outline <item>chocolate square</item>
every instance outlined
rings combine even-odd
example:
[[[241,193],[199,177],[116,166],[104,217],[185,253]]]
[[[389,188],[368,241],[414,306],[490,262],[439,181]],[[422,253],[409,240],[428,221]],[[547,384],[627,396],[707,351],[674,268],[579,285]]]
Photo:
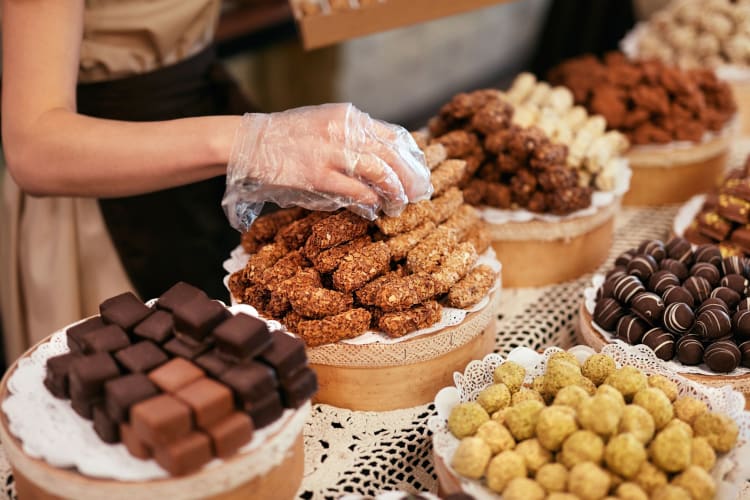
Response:
[[[272,346],[261,354],[260,360],[273,368],[280,379],[287,378],[307,365],[307,359],[304,344],[301,340],[297,338],[282,332],[272,332],[273,341]]]
[[[103,395],[103,389],[105,382],[118,376],[119,370],[116,364],[110,355],[104,352],[101,352],[90,355],[78,357],[71,362],[69,373],[69,388],[72,396],[75,392],[77,396],[92,398],[96,397],[101,398]]]
[[[140,402],[131,407],[130,422],[136,434],[144,443],[153,448],[165,445],[189,434],[192,428],[192,422],[190,408],[172,395],[162,394]]]
[[[741,249],[746,254],[750,254],[750,225],[739,227],[733,231],[730,238],[731,242]]]
[[[191,409],[197,426],[202,429],[206,429],[231,413],[234,408],[232,391],[226,386],[213,380],[206,378],[201,378],[179,390],[175,395],[179,399],[188,405]]]
[[[290,379],[282,381],[282,395],[285,406],[289,408],[298,408],[306,401],[312,397],[316,393],[318,389],[317,377],[314,371],[308,368],[305,368],[301,370]]]
[[[178,282],[160,296],[156,304],[157,307],[171,312],[180,304],[186,303],[195,298],[200,297],[208,299],[208,296],[202,290],[184,282]]]
[[[97,330],[105,326],[103,319],[99,316],[94,316],[73,326],[69,327],[66,331],[67,344],[72,352],[83,352],[83,347],[81,343],[82,336],[91,331]]]
[[[193,362],[214,378],[218,378],[234,365],[219,357],[215,350],[212,350],[196,358]]]
[[[719,197],[719,203],[717,209],[718,214],[727,219],[742,224],[746,224],[750,223],[750,203],[739,198],[733,196],[721,194]]]
[[[280,417],[284,410],[277,392],[275,390],[263,398],[252,402],[245,402],[243,409],[249,414],[252,419],[256,429],[262,428],[272,423]]]
[[[93,409],[93,414],[94,430],[101,439],[103,441],[107,443],[116,443],[120,441],[119,430],[118,424],[113,420],[110,417],[102,404],[97,404]]]
[[[125,331],[130,332],[137,324],[145,319],[153,311],[142,302],[131,292],[126,292],[110,298],[100,304],[100,313],[105,322],[115,324],[121,327]]]
[[[270,393],[275,393],[278,383],[272,369],[262,363],[254,362],[233,367],[222,375],[220,380],[231,388],[243,402],[259,400],[266,397]]]
[[[85,419],[90,420],[93,418],[93,410],[94,406],[101,403],[102,399],[96,399],[92,400],[73,397],[71,400],[71,406],[74,411],[80,416]]]
[[[151,341],[148,340],[137,343],[118,351],[115,355],[117,361],[130,372],[137,373],[144,373],[148,372],[164,363],[169,359],[165,353]]]
[[[113,352],[127,347],[130,343],[128,336],[122,328],[117,325],[109,324],[99,329],[89,332],[82,336],[81,343],[84,353],[89,354],[97,352]]]
[[[148,378],[158,387],[163,391],[173,393],[203,376],[204,372],[194,364],[182,358],[175,358],[162,365],[148,374]]]
[[[179,338],[175,337],[170,340],[163,345],[163,348],[175,356],[183,358],[187,360],[192,360],[208,350],[214,344],[211,342],[193,342],[189,343]]]
[[[148,459],[152,457],[152,450],[142,441],[140,439],[134,431],[131,425],[124,423],[120,423],[120,437],[122,442],[126,447],[130,454],[137,458],[144,459]]]
[[[216,456],[220,458],[227,458],[233,455],[244,445],[249,442],[253,434],[253,424],[251,418],[246,414],[239,412],[234,412],[212,426],[206,431],[211,440]]]
[[[207,298],[199,296],[187,302],[177,305],[173,311],[176,331],[189,336],[198,341],[200,341],[208,335],[212,329],[224,320],[227,316],[228,312],[224,306],[218,302]]]
[[[253,358],[271,346],[272,338],[266,324],[261,320],[245,314],[239,313],[218,325],[213,331],[219,354],[237,362]]]
[[[156,310],[134,328],[134,332],[135,336],[150,340],[160,344],[165,342],[173,335],[174,323],[172,315],[168,312],[161,310]]]
[[[206,434],[198,432],[193,432],[168,445],[155,449],[154,457],[158,464],[174,476],[179,476],[188,474],[198,470],[213,458],[212,453],[210,440]]]
[[[69,374],[71,363],[80,354],[71,352],[69,353],[49,358],[46,364],[47,372],[44,381],[44,385],[55,397],[64,399],[69,397]]]
[[[129,411],[132,406],[142,401],[157,395],[159,391],[155,385],[151,382],[147,376],[141,373],[137,373],[110,380],[105,385],[105,394],[106,410],[110,418],[118,423],[125,421],[129,421]]]

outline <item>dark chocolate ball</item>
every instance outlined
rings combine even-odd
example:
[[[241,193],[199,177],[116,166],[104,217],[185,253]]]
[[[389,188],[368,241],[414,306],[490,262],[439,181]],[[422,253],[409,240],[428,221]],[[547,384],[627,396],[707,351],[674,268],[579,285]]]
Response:
[[[737,310],[750,310],[750,297],[745,297],[740,300],[737,305]]]
[[[660,269],[669,271],[676,275],[683,282],[689,275],[688,269],[686,265],[679,261],[669,258],[665,258],[660,263]]]
[[[666,305],[679,302],[687,304],[689,307],[694,308],[695,300],[690,292],[683,287],[672,287],[665,292],[662,296]]]
[[[722,268],[724,276],[735,274],[746,276],[746,268],[744,258],[737,256],[729,256],[724,258],[722,262]]]
[[[668,257],[677,260],[686,264],[692,263],[693,257],[692,245],[685,238],[675,237],[668,241],[665,247],[667,252]]]
[[[663,300],[658,294],[650,292],[642,292],[634,297],[630,306],[631,312],[651,325],[656,325],[660,323],[665,309],[665,305]]]
[[[702,303],[699,306],[696,311],[696,315],[699,315],[703,312],[709,310],[718,310],[723,312],[729,314],[730,310],[728,306],[724,301],[716,297],[712,297],[707,299]]]
[[[672,272],[665,270],[659,270],[652,274],[648,283],[650,290],[661,295],[671,287],[680,285],[680,280]]]
[[[708,262],[720,268],[723,259],[720,250],[716,245],[710,244],[705,244],[697,247],[694,253],[694,260],[697,262]]]
[[[594,312],[593,319],[599,326],[608,331],[613,331],[618,321],[626,312],[614,298],[605,298],[597,302]]]
[[[644,292],[645,288],[639,279],[634,276],[626,275],[618,278],[613,290],[613,297],[623,304],[629,304],[632,299],[639,293]]]
[[[739,310],[732,316],[732,330],[735,336],[744,341],[750,339],[750,310]]]
[[[704,278],[696,276],[689,276],[682,285],[693,297],[697,303],[701,303],[711,296],[710,295],[712,288],[709,282]]]
[[[701,363],[703,359],[704,347],[699,335],[689,334],[678,339],[676,344],[677,358],[680,362],[686,365],[697,365]]]
[[[627,275],[626,267],[622,266],[616,266],[608,271],[605,275],[606,279],[615,278],[621,276]]]
[[[616,280],[616,278],[610,278],[605,280],[601,287],[598,287],[596,297],[597,301],[603,298],[608,298],[613,297],[613,293],[614,287]]]
[[[731,320],[727,313],[716,309],[710,309],[702,312],[697,315],[697,319],[695,325],[695,331],[703,338],[707,340],[714,340],[728,335],[731,330]]]
[[[645,333],[642,339],[642,343],[651,348],[659,359],[666,360],[670,360],[674,357],[675,343],[674,337],[671,333],[667,332],[660,328],[654,327]]]
[[[643,282],[648,282],[649,278],[659,267],[655,259],[649,255],[645,254],[638,254],[631,259],[627,266],[627,273],[638,278]]]
[[[720,299],[727,304],[729,310],[735,309],[740,300],[740,295],[735,291],[730,288],[726,287],[716,287],[711,293],[711,297]]]
[[[717,267],[711,264],[703,262],[701,262],[693,265],[689,273],[693,276],[697,276],[701,277],[705,279],[709,282],[712,287],[716,287],[719,283],[721,278],[721,273]]]
[[[674,303],[666,306],[663,316],[663,324],[667,330],[677,335],[682,335],[688,332],[692,328],[695,321],[695,316],[691,308],[686,303]]]
[[[616,330],[618,338],[632,345],[635,345],[640,343],[643,336],[650,327],[646,322],[633,315],[625,315],[618,322]]]
[[[750,284],[747,279],[743,276],[738,274],[731,274],[723,277],[720,281],[720,285],[731,289],[737,292],[742,297],[748,295]]]
[[[665,258],[667,254],[664,243],[658,240],[648,240],[641,243],[637,250],[639,254],[645,254],[649,255],[654,258],[654,260],[658,262]]]
[[[615,260],[614,264],[617,266],[626,267],[630,261],[637,252],[633,249],[629,249],[618,256]]]
[[[713,342],[706,348],[703,356],[705,364],[712,370],[721,373],[727,373],[732,371],[738,367],[742,359],[742,355],[738,347],[734,342],[727,340]]]
[[[741,365],[744,367],[750,367],[750,341],[746,341],[741,343],[738,347],[741,353]]]

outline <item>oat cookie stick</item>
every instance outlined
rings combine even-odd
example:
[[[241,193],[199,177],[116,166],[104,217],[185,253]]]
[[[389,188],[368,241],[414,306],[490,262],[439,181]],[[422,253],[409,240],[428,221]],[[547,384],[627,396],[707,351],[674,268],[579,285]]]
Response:
[[[344,292],[352,292],[360,288],[370,281],[374,278],[388,271],[391,257],[390,251],[387,245],[383,241],[370,244],[343,257],[341,262],[332,276],[334,288]]]
[[[414,204],[409,204],[400,215],[395,217],[383,216],[375,220],[375,223],[382,233],[386,235],[392,235],[410,231],[428,219],[432,208],[429,201],[425,200]]]
[[[462,242],[466,241],[472,244],[479,255],[481,255],[485,253],[491,244],[491,239],[487,225],[480,221],[471,226],[462,240]]]
[[[289,311],[283,318],[281,321],[287,330],[291,332],[297,332],[297,326],[300,322],[304,320],[300,315],[293,311]]]
[[[397,269],[389,272],[371,281],[355,292],[355,295],[360,304],[371,306],[376,305],[377,295],[384,285],[392,281],[397,280],[405,276],[405,270],[402,266]]]
[[[342,258],[346,255],[363,248],[372,242],[370,237],[366,235],[341,245],[322,251],[316,255],[308,256],[314,266],[319,272],[324,273],[332,272],[337,268],[340,263]]]
[[[448,293],[449,289],[467,274],[478,259],[478,255],[474,247],[471,243],[466,242],[458,244],[452,252],[442,259],[439,269],[431,275],[436,282],[438,294]]]
[[[306,244],[314,249],[324,250],[347,242],[366,234],[369,227],[369,221],[347,210],[343,210],[320,221],[312,226],[311,234]]]
[[[243,271],[243,279],[248,284],[256,283],[261,277],[264,271],[270,268],[286,255],[288,251],[282,244],[274,243],[264,246],[256,253],[250,256]]]
[[[394,311],[405,310],[415,305],[431,299],[437,294],[437,284],[433,278],[428,273],[417,273],[385,282],[376,293],[374,299],[373,304],[385,311]]]
[[[271,267],[264,270],[258,282],[264,285],[270,292],[274,292],[279,287],[283,281],[292,277],[302,268],[310,265],[299,250],[296,250],[288,253]]]
[[[480,215],[477,209],[467,204],[463,204],[441,225],[444,227],[455,229],[459,239],[463,239],[472,227],[480,222]]]
[[[263,309],[264,315],[269,316],[274,319],[280,319],[286,315],[290,308],[290,303],[285,293],[276,292],[270,293],[270,297]]]
[[[289,292],[293,290],[322,286],[319,273],[314,268],[303,268],[298,271],[292,277],[285,280],[278,286],[274,287],[274,291],[270,294],[270,298],[264,310],[276,319],[280,318],[290,309]]]
[[[269,299],[269,295],[266,289],[262,285],[254,284],[243,288],[240,292],[241,295],[237,294],[234,295],[238,302],[250,305],[256,308],[260,312],[264,311]]]
[[[442,144],[436,142],[424,148],[424,152],[426,161],[428,167],[431,171],[436,169],[439,165],[445,161],[447,157],[447,152],[445,148]]]
[[[273,240],[279,230],[283,227],[304,216],[307,212],[304,208],[293,207],[291,208],[283,209],[258,217],[253,223],[248,231],[243,234],[243,240],[245,236],[259,242],[269,242]]]
[[[495,281],[496,277],[496,273],[487,265],[479,265],[473,269],[460,281],[453,286],[449,292],[447,298],[447,305],[457,308],[466,309],[476,304],[488,293]]]
[[[381,316],[378,322],[379,329],[387,334],[391,337],[401,337],[411,332],[428,327],[440,321],[442,314],[442,308],[436,301],[429,301],[405,311],[386,313]]]
[[[430,273],[437,269],[439,262],[458,244],[458,238],[455,230],[443,227],[439,227],[427,236],[408,253],[406,261],[408,270],[412,272],[425,272]]]
[[[353,296],[349,293],[344,293],[324,288],[306,287],[290,290],[288,293],[289,301],[293,310],[303,317],[316,319],[338,314],[352,308],[353,304]]]
[[[368,330],[371,317],[370,312],[365,309],[359,308],[355,308],[336,315],[317,320],[304,320],[297,323],[295,332],[305,342],[308,347],[313,347],[325,344],[334,343],[340,340],[356,337]]]
[[[430,200],[429,204],[428,215],[429,219],[438,224],[446,220],[460,207],[463,202],[463,194],[459,189],[452,187],[447,190],[443,195]]]
[[[325,212],[312,212],[300,219],[296,220],[280,229],[277,234],[274,241],[283,244],[286,248],[295,249],[302,247],[309,236],[313,225],[319,221],[331,215]]]
[[[405,258],[408,252],[426,236],[436,228],[435,224],[431,221],[427,221],[411,231],[397,235],[385,241],[391,253],[391,258],[396,261]]]
[[[431,177],[431,182],[433,186],[434,192],[433,196],[438,196],[442,194],[448,189],[456,186],[463,177],[467,169],[467,161],[454,159],[445,161],[432,172]]]

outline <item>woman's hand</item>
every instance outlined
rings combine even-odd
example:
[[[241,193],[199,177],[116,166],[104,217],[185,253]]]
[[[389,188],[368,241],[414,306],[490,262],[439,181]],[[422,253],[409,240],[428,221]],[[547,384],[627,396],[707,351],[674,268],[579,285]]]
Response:
[[[273,114],[245,114],[236,135],[227,172],[227,189],[223,204],[232,225],[239,228],[249,227],[265,201],[272,201],[282,206],[296,205],[315,210],[333,210],[344,207],[372,220],[381,209],[388,215],[398,215],[407,203],[428,198],[432,192],[429,173],[423,155],[409,133],[401,127],[374,120],[351,104],[326,104],[320,106],[306,107]]]

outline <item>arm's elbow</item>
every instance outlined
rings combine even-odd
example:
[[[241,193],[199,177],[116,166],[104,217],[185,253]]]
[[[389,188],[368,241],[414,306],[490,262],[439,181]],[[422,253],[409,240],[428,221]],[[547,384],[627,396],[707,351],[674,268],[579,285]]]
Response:
[[[39,160],[35,158],[30,147],[26,146],[20,141],[11,141],[3,142],[3,152],[7,168],[11,176],[20,189],[26,193],[33,196],[48,196],[53,194],[44,181],[43,169],[39,167]]]

